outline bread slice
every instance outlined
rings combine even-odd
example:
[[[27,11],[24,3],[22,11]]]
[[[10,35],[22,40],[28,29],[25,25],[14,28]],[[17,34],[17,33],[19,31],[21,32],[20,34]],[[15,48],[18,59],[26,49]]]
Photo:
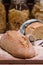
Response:
[[[29,41],[25,36],[20,33],[16,31],[8,31],[8,32],[4,34],[0,41],[0,44],[1,48],[2,48],[11,54],[15,57],[22,58],[28,58],[36,56],[35,55],[35,51],[33,47]]]
[[[32,34],[34,36],[35,40],[42,39],[43,39],[43,24],[38,22],[34,22],[36,23],[33,23],[26,28],[25,31],[26,34]]]

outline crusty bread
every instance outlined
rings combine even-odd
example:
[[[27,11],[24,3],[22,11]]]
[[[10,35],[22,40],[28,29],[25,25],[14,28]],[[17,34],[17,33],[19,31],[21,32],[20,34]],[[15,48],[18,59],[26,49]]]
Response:
[[[3,4],[1,2],[0,4],[0,33],[1,33],[5,32],[6,28],[6,12]]]
[[[15,57],[22,58],[29,58],[35,56],[35,51],[33,47],[29,41],[25,36],[20,33],[16,31],[8,31],[8,32],[4,34],[0,41],[0,47],[2,48],[11,54]]]
[[[38,22],[36,22],[31,24],[25,29],[25,33],[28,34],[32,34],[36,40],[41,39],[43,39],[43,24]]]
[[[29,10],[24,10],[20,11],[15,9],[11,9],[10,11],[9,9],[9,16],[8,14],[9,18],[9,22],[8,20],[9,24],[9,29],[12,30],[17,30],[15,31],[19,30],[20,26],[27,20],[29,19]]]
[[[38,4],[35,4],[32,11],[32,15],[37,19],[43,21],[43,11],[41,7],[42,7],[40,3],[36,3]]]

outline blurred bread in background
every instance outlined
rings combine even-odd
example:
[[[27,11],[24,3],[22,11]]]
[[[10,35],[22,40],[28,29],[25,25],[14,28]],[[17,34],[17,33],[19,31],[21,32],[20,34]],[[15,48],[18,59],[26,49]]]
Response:
[[[43,12],[42,8],[41,10],[42,6],[40,3],[36,3],[33,8],[32,13],[33,16],[37,19],[43,21]]]
[[[8,15],[9,19],[8,24],[9,22],[9,29],[12,30],[19,30],[20,26],[27,20],[29,19],[29,10],[24,10],[20,11],[15,9],[11,9],[10,11],[9,9],[9,14]]]
[[[6,13],[4,5],[1,3],[0,4],[0,33],[1,33],[5,32],[6,28]]]

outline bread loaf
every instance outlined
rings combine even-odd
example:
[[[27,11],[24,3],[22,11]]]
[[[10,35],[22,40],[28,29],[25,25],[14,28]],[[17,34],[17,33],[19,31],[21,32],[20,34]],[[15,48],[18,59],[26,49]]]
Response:
[[[1,2],[0,4],[0,33],[1,33],[5,32],[6,28],[6,14],[4,6]]]
[[[32,34],[34,36],[35,40],[42,39],[43,39],[43,24],[38,22],[36,22],[31,24],[25,29],[25,33],[28,34]]]
[[[8,14],[9,18],[9,29],[12,30],[19,30],[19,29],[23,22],[24,22],[29,19],[29,11],[28,10],[24,10],[20,11],[15,9],[11,9],[10,11],[9,9],[9,16]]]
[[[4,34],[0,41],[0,47],[2,48],[11,54],[15,57],[22,58],[28,58],[36,56],[35,55],[35,51],[33,47],[29,41],[25,36],[20,33],[16,31],[8,31],[8,32]]]
[[[38,4],[35,4],[32,11],[32,15],[37,19],[43,21],[43,10],[40,8],[42,7],[40,3],[36,3]]]

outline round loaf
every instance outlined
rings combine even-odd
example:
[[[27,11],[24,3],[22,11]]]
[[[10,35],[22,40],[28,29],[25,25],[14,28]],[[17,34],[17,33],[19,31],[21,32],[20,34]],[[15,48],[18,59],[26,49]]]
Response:
[[[23,35],[20,33],[16,31],[8,31],[8,32],[4,34],[0,41],[0,47],[7,51],[7,52],[11,54],[15,57],[22,58],[30,58],[35,56],[35,52],[34,48],[27,38]]]

